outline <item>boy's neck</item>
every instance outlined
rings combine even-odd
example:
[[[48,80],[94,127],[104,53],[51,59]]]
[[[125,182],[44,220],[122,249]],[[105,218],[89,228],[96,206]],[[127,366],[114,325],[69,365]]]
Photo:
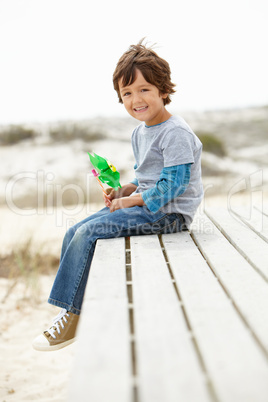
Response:
[[[148,127],[150,127],[158,125],[168,120],[172,115],[173,114],[169,113],[166,109],[164,109],[163,114],[156,120],[152,122],[151,121],[149,122],[145,121],[145,125]]]
[[[166,120],[165,120],[162,122],[155,124],[151,125],[147,125],[145,122],[145,127],[147,128],[151,128],[162,125],[163,124],[169,120],[169,118],[173,115],[169,115],[171,116]]]

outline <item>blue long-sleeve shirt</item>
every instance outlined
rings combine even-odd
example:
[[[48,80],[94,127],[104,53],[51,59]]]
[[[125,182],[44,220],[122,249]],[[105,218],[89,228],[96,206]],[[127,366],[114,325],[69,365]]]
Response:
[[[142,192],[142,197],[148,209],[152,212],[156,212],[170,201],[184,193],[188,185],[190,180],[191,168],[191,163],[168,167],[164,167],[161,172],[159,179],[156,183],[155,186],[149,189]],[[139,180],[135,179],[131,182],[137,186],[138,186],[138,181]]]

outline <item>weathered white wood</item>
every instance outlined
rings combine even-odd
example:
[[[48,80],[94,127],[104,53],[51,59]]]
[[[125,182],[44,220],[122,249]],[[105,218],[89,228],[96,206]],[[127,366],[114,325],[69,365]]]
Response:
[[[220,402],[268,402],[268,373],[267,356],[263,350],[268,347],[267,282],[264,278],[267,259],[267,242],[259,238],[266,235],[265,228],[258,232],[259,217],[254,213],[249,222],[245,222],[244,216],[240,213],[240,217],[226,216],[226,212],[208,209],[222,234],[206,216],[197,217],[193,226],[192,239],[188,232],[162,236],[190,326],[207,373],[203,371],[183,315],[181,305],[175,291],[157,236],[131,237],[132,268],[134,303],[134,336],[137,365],[137,376],[138,402],[212,401],[206,382],[210,384]],[[124,238],[98,242],[89,278],[79,327],[69,400],[101,402],[106,401],[133,402],[128,305],[126,287]],[[202,256],[207,259],[216,276],[212,272]],[[249,326],[255,336],[249,332]],[[194,244],[193,238],[200,249]]]
[[[259,347],[224,292],[221,286],[197,248],[188,233],[177,233],[163,236],[163,241],[186,312],[196,340],[218,396],[221,402],[235,402],[239,401],[248,402],[267,402],[268,394],[268,365],[264,354]]]
[[[252,265],[259,272],[268,280],[268,250],[267,243],[262,239],[239,219],[233,214],[225,209],[215,208],[210,208],[205,212],[209,217],[226,237]]]
[[[243,317],[250,327],[253,333],[257,336],[261,343],[266,349],[268,355],[268,284],[230,243],[221,233],[206,215],[204,214],[195,217],[197,221],[203,221],[203,226],[212,229],[208,231],[200,230],[197,224],[193,223],[192,235],[200,250],[207,261],[212,268],[214,273],[221,282]]]
[[[268,208],[267,204],[265,205],[263,205],[262,208],[258,207],[259,206],[255,206],[253,207],[262,213],[262,214],[268,217]]]
[[[232,210],[233,213],[244,223],[259,236],[265,241],[268,242],[268,216],[267,216],[257,209],[253,208],[250,210],[240,207]]]
[[[136,236],[131,238],[131,255],[133,288],[134,320],[137,360],[138,382],[139,402],[177,402],[210,401],[203,374],[192,343],[181,308],[180,303],[175,291],[157,236]]]
[[[116,239],[98,240],[83,303],[82,311],[77,334],[78,339],[70,388],[69,401],[89,402],[132,402],[131,379],[131,371],[129,329],[128,302],[126,288],[125,261],[125,249],[124,238]]]

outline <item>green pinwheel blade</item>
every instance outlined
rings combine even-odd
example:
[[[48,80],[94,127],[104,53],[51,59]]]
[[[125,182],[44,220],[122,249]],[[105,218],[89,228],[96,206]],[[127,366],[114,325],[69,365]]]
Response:
[[[106,159],[94,153],[92,156],[88,151],[88,153],[89,157],[92,164],[96,170],[100,173],[103,171],[107,170],[109,167],[109,166]]]
[[[121,187],[120,182],[120,173],[117,171],[114,172],[110,167],[106,159],[94,153],[92,156],[89,152],[88,154],[91,162],[95,169],[98,173],[98,177],[102,182],[107,184],[112,187],[116,190],[120,187]]]

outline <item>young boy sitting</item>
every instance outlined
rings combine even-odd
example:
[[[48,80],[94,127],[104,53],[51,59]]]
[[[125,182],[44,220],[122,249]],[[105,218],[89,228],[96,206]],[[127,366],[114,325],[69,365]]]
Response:
[[[169,64],[141,42],[137,45],[133,45],[121,57],[116,67],[113,77],[114,86],[119,98],[119,102],[123,104],[130,115],[141,122],[132,133],[132,145],[135,158],[135,179],[118,190],[107,189],[108,199],[104,197],[105,208],[83,220],[69,229],[64,237],[59,268],[49,297],[48,302],[61,308],[59,315],[55,317],[52,326],[34,340],[33,347],[38,350],[56,350],[64,347],[73,342],[96,243],[100,239],[148,234],[175,233],[189,228],[195,213],[203,197],[203,189],[201,179],[201,158],[202,144],[182,117],[172,116],[165,107],[171,102],[170,95],[175,92],[174,85],[171,81]]]

